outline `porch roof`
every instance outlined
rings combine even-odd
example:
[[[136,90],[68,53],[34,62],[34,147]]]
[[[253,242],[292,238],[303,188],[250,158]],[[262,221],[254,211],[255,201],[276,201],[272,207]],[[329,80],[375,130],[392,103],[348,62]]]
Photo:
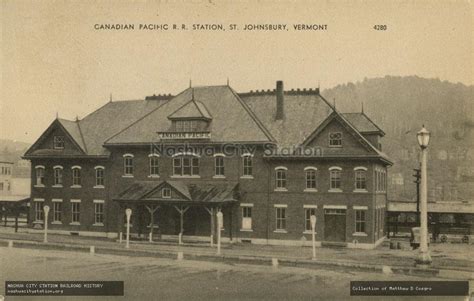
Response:
[[[135,181],[129,186],[112,199],[120,203],[137,203],[172,204],[218,204],[232,202],[236,202],[238,197],[238,183],[231,182],[223,183],[215,183],[211,182],[201,183],[187,183],[183,181],[175,180],[170,180],[166,181]],[[159,192],[160,188],[166,186],[175,191],[174,195],[179,197],[163,198]]]

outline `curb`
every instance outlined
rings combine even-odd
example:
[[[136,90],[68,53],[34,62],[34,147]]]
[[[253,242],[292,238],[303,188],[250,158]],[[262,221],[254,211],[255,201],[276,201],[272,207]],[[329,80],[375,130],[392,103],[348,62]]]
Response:
[[[13,247],[48,250],[73,251],[94,254],[103,254],[125,256],[153,257],[179,260],[186,259],[200,261],[205,261],[220,262],[238,264],[245,264],[271,266],[275,267],[279,266],[312,269],[345,270],[349,269],[353,271],[367,272],[389,274],[399,274],[424,277],[437,277],[449,279],[468,280],[474,280],[474,272],[448,269],[430,268],[421,268],[406,266],[391,266],[339,261],[329,261],[305,259],[278,258],[266,256],[224,255],[209,254],[192,252],[188,253],[181,251],[149,250],[130,249],[83,245],[78,245],[59,243],[46,243],[34,241],[0,239],[0,246],[11,248]]]

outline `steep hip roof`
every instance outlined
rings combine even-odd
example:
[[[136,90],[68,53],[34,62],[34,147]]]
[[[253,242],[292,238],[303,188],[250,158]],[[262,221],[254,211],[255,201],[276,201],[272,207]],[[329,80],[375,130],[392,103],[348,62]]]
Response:
[[[154,142],[158,141],[157,132],[164,132],[171,129],[171,122],[167,117],[189,102],[193,97],[193,93],[195,100],[202,103],[207,109],[212,117],[212,142],[268,142],[272,141],[272,137],[264,127],[262,127],[258,120],[242,100],[227,86],[207,86],[203,87],[188,88],[169,101],[165,103],[157,109],[137,120],[117,134],[106,141],[104,145],[125,144],[141,144]]]

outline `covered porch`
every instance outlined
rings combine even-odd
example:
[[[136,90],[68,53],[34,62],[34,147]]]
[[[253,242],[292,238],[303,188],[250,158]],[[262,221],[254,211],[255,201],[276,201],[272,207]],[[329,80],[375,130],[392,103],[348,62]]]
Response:
[[[135,181],[113,200],[119,204],[120,212],[117,227],[119,238],[123,237],[126,232],[126,219],[125,210],[129,208],[132,212],[130,222],[130,231],[132,239],[146,240],[150,242],[159,241],[177,241],[180,245],[186,242],[207,241],[212,247],[216,241],[217,233],[217,213],[221,211],[224,215],[224,229],[222,233],[229,241],[233,241],[233,232],[234,224],[233,217],[238,198],[238,183],[219,183],[191,184],[180,181]]]

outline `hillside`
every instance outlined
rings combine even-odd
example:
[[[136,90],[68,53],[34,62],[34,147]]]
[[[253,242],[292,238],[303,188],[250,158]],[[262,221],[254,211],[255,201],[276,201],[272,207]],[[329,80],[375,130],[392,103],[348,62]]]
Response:
[[[13,140],[5,139],[0,139],[0,160],[3,161],[13,162],[14,164],[12,173],[13,177],[28,178],[30,177],[30,166],[29,161],[20,159],[21,157],[26,151],[30,146],[30,144],[23,142]]]
[[[382,141],[384,150],[396,164],[389,170],[389,199],[415,199],[415,186],[412,175],[412,169],[418,167],[419,149],[416,138],[416,133],[423,123],[432,134],[429,150],[429,201],[454,200],[473,200],[474,193],[474,87],[432,79],[426,79],[415,76],[403,77],[387,76],[383,78],[365,79],[361,82],[344,84],[322,91],[322,95],[333,103],[335,98],[336,107],[340,112],[360,111],[363,102],[364,112],[387,133]]]

